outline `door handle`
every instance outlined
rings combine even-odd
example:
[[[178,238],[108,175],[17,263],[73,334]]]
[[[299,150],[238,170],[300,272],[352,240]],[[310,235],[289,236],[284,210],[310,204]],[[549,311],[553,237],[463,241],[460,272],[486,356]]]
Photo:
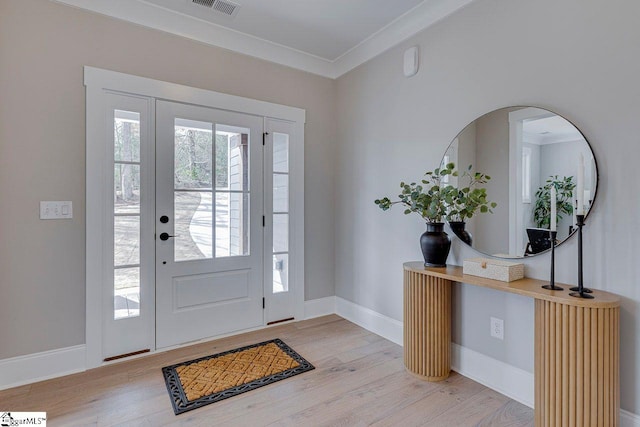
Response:
[[[168,233],[164,232],[159,235],[160,240],[165,241],[172,237],[179,237],[176,235],[169,235]]]

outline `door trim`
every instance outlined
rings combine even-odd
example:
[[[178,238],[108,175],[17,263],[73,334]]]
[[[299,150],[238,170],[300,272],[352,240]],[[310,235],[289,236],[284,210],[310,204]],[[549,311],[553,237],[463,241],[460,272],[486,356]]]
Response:
[[[509,113],[509,254],[512,256],[521,256],[524,254],[526,243],[524,231],[523,214],[524,210],[522,202],[523,190],[522,162],[523,144],[523,122],[528,119],[547,117],[554,114],[549,111],[534,107],[529,107],[518,110]]]
[[[142,96],[215,108],[259,116],[275,118],[295,122],[303,126],[305,122],[306,111],[300,108],[282,105],[193,87],[107,70],[86,66],[84,66],[84,82],[85,86],[98,89],[104,89]]]
[[[91,172],[86,174],[86,369],[103,365],[103,319],[104,253],[102,245],[105,235],[104,225],[110,212],[104,212],[104,199],[113,195],[105,192],[106,173],[111,170],[105,165],[112,159],[106,159],[104,119],[107,92],[115,92],[125,95],[148,97],[155,106],[155,100],[164,100],[197,105],[293,122],[296,139],[290,148],[292,201],[295,205],[295,212],[292,212],[293,224],[290,228],[292,249],[297,252],[297,260],[290,264],[296,319],[303,319],[304,315],[304,128],[306,113],[304,109],[261,101],[118,72],[84,66],[84,84],[86,88],[86,170]],[[150,125],[155,129],[154,117]]]

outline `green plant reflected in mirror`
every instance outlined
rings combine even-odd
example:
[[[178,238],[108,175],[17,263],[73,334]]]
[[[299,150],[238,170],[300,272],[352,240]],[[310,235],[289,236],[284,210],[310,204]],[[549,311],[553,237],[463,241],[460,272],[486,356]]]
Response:
[[[448,218],[452,231],[464,242],[478,251],[487,255],[505,258],[519,258],[545,252],[550,248],[550,240],[531,246],[531,236],[547,235],[542,230],[550,227],[550,186],[556,187],[557,236],[556,241],[559,245],[574,233],[577,197],[576,190],[578,167],[580,154],[584,160],[584,213],[588,215],[596,195],[598,180],[597,166],[591,147],[582,133],[570,122],[556,113],[536,107],[516,106],[496,110],[479,117],[463,129],[450,144],[443,157],[442,164],[473,165],[473,170],[480,171],[491,178],[478,187],[483,189],[488,198],[496,204],[490,215],[477,215],[457,221],[452,217]],[[469,186],[462,179],[462,173],[457,176],[449,176],[447,184],[460,188]]]
[[[573,195],[576,188],[575,180],[573,176],[566,176],[561,178],[556,175],[548,178],[543,186],[539,187],[535,194],[535,205],[533,213],[534,221],[536,227],[546,229],[550,227],[551,219],[551,213],[550,209],[551,203],[551,188],[556,188],[556,209],[557,207],[556,221],[561,221],[566,216],[572,215],[574,211],[573,202]]]

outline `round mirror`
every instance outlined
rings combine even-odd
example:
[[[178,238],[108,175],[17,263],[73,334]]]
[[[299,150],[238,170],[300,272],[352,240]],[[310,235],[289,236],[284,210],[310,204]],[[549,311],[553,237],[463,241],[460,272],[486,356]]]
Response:
[[[535,107],[508,107],[485,114],[465,127],[450,144],[443,157],[442,164],[454,163],[459,175],[448,177],[448,183],[460,189],[467,187],[486,189],[486,200],[497,204],[490,212],[473,212],[471,216],[453,217],[449,222],[452,230],[461,240],[478,251],[494,257],[515,258],[536,255],[551,248],[551,240],[549,230],[552,225],[551,213],[551,187],[556,189],[556,245],[561,243],[575,232],[576,214],[588,214],[596,194],[598,176],[596,162],[591,148],[582,133],[566,119],[550,111]],[[490,179],[472,183],[476,173],[487,175]]]

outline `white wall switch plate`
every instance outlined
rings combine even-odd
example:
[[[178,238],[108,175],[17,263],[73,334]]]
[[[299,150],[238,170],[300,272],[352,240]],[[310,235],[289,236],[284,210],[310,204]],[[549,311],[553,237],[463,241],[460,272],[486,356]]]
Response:
[[[40,201],[40,219],[71,219],[73,216],[72,201]]]
[[[490,317],[490,333],[491,337],[492,337],[502,340],[504,339],[504,323],[503,319],[493,318],[495,317]]]

